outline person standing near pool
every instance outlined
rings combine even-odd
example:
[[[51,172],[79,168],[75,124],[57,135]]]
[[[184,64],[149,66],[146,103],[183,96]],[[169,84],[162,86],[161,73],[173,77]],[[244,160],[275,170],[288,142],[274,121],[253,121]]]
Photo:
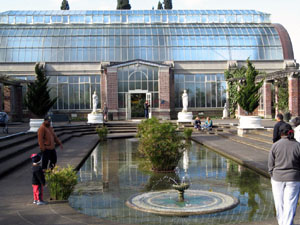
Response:
[[[54,132],[53,128],[51,126],[50,122],[51,118],[49,116],[45,116],[43,124],[40,127],[38,131],[38,144],[39,144],[42,155],[42,167],[43,171],[44,171],[49,168],[52,170],[55,166],[57,161],[57,156],[55,148],[55,144],[61,145],[60,146],[60,148],[63,149],[63,145]]]
[[[271,180],[273,196],[275,204],[276,211],[276,215],[279,225],[293,225],[293,221],[296,211],[298,201],[299,197],[300,185],[300,144],[294,138],[294,132],[290,124],[284,123],[279,127],[279,131],[281,135],[281,139],[272,145],[271,151],[269,152],[268,165],[268,169],[271,176]]]

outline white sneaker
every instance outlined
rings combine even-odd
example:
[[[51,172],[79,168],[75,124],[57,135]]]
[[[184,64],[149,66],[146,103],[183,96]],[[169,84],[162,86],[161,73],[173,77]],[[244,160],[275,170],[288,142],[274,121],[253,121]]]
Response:
[[[33,204],[37,204],[37,202],[39,201],[35,200],[34,199]]]
[[[37,205],[44,205],[49,204],[47,202],[43,201],[37,201]]]

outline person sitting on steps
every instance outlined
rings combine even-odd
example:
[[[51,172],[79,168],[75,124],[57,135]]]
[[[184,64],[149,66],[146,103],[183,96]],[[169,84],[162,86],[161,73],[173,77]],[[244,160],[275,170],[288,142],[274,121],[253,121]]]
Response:
[[[195,119],[194,124],[194,128],[199,130],[200,128],[201,130],[201,122],[199,117],[197,116]]]
[[[212,119],[211,121],[210,117],[207,117],[205,123],[202,127],[202,131],[203,129],[212,130],[213,124]]]

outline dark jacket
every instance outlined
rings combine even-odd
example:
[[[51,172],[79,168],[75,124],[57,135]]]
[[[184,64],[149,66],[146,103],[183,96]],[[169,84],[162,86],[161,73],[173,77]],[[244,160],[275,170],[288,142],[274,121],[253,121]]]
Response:
[[[268,165],[268,169],[271,176],[275,181],[284,182],[291,182],[295,181],[300,182],[300,144],[295,140],[288,140],[285,136],[272,145],[271,151],[269,152]]]
[[[148,103],[144,103],[144,110],[148,110],[149,108],[149,104]]]
[[[280,121],[276,123],[273,130],[273,143],[274,143],[280,139],[281,137],[281,135],[279,131],[279,127],[286,122],[282,121]]]
[[[35,185],[45,185],[45,178],[44,174],[40,165],[34,165],[36,166],[32,166],[32,184]]]

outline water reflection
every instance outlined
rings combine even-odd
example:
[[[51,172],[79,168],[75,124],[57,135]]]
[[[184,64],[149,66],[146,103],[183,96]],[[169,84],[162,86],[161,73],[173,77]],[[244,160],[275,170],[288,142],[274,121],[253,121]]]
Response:
[[[182,159],[179,165],[180,170],[179,174],[174,173],[160,174],[142,170],[144,162],[137,155],[137,151],[138,143],[136,139],[111,140],[104,144],[98,145],[79,172],[79,183],[74,194],[69,199],[70,205],[77,210],[88,215],[129,224],[159,224],[163,225],[170,224],[217,224],[234,223],[246,221],[260,221],[274,216],[272,194],[269,179],[262,177],[251,171],[242,167],[227,159],[197,144],[192,142],[188,151],[188,171],[191,181],[191,185],[190,189],[197,189],[217,191],[233,195],[240,199],[240,204],[235,208],[225,212],[208,215],[198,216],[192,216],[183,218],[159,216],[147,213],[136,211],[125,206],[125,202],[131,195],[154,190],[159,190],[170,189],[173,183],[171,179],[178,181],[185,174],[184,167],[186,167]]]
[[[261,183],[260,177],[259,175],[248,170],[241,166],[229,161],[227,165],[227,172],[226,181],[233,186],[238,187],[241,195],[248,195],[248,205],[251,209],[249,213],[248,218],[251,222],[256,212],[259,208],[259,204],[258,199],[260,199],[265,205],[266,203],[266,199],[264,195],[263,190]],[[256,198],[257,195],[260,198]]]

